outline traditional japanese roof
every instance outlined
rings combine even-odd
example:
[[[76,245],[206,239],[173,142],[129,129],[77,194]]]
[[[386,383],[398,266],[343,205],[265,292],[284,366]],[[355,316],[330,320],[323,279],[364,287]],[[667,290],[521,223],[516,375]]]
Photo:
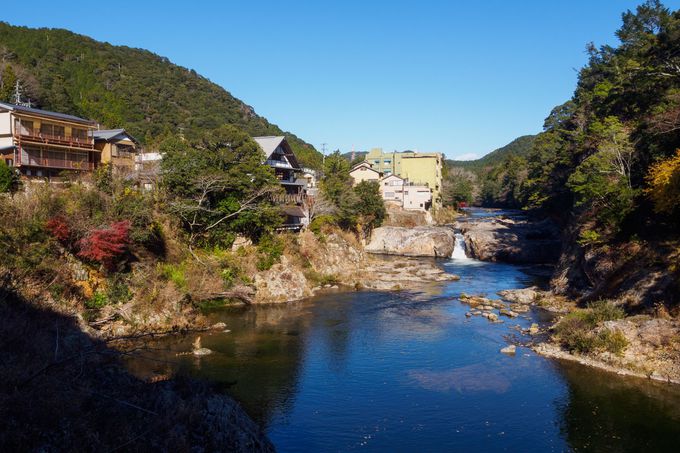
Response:
[[[129,140],[137,144],[139,143],[136,139],[121,128],[122,129],[101,130],[97,130],[93,131],[93,136],[96,141],[110,141]]]
[[[262,136],[258,137],[253,137],[253,139],[259,146],[263,153],[263,157],[266,162],[272,154],[277,148],[281,147],[290,163],[294,168],[299,169],[300,167],[296,157],[286,139],[285,136]]]
[[[0,102],[0,109],[33,115],[40,116],[49,117],[66,121],[80,123],[86,125],[93,126],[97,123],[93,121],[81,118],[76,116],[55,112],[7,103]]]

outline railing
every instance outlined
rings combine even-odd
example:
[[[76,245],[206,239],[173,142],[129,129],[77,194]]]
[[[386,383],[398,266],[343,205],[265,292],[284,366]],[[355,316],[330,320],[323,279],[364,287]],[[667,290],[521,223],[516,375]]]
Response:
[[[269,160],[265,161],[266,165],[278,168],[293,169],[295,168],[290,164],[286,162],[277,161],[273,160]]]
[[[85,138],[56,136],[40,133],[38,134],[14,133],[15,138],[21,141],[25,141],[37,143],[50,144],[54,144],[76,148],[87,149],[94,149],[94,142],[91,137]]]
[[[271,201],[278,204],[283,203],[302,204],[313,198],[305,194],[275,194],[271,196]]]
[[[276,228],[275,227],[275,231],[281,232],[284,231],[299,231],[303,228],[304,224],[283,224]]]
[[[86,161],[64,159],[46,158],[41,158],[31,157],[28,162],[21,162],[21,164],[29,166],[75,170],[94,170],[94,163]]]

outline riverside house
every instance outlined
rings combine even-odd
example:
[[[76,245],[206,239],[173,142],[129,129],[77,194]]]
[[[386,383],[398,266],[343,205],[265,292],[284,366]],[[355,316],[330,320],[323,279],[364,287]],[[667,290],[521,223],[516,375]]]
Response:
[[[406,210],[426,211],[430,208],[432,201],[432,193],[429,187],[423,184],[414,184],[405,179],[393,174],[385,177],[380,180],[380,192],[385,202],[394,204]]]
[[[262,136],[253,138],[263,152],[263,164],[271,167],[284,190],[285,194],[273,198],[280,205],[284,222],[281,229],[299,231],[308,223],[309,219],[305,208],[307,180],[296,177],[302,170],[292,149],[284,136]]]
[[[70,115],[6,103],[0,103],[0,156],[9,166],[17,169],[24,178],[44,178],[51,181],[65,171],[81,173],[93,170],[100,159],[100,151],[95,148],[93,133],[96,124],[92,121]]]
[[[95,130],[93,133],[95,147],[100,153],[100,163],[110,163],[114,171],[123,174],[131,174],[135,169],[136,158],[140,150],[140,143],[123,129],[113,129],[111,130]]]

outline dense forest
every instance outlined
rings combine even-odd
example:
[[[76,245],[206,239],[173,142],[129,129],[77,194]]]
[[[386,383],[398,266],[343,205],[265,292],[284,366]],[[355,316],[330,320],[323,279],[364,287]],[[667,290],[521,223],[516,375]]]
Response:
[[[31,100],[34,106],[93,119],[110,128],[123,127],[147,144],[155,144],[165,137],[180,134],[190,139],[198,138],[204,133],[226,124],[237,126],[252,136],[265,135],[286,135],[300,161],[305,165],[320,168],[322,156],[314,147],[257,115],[252,108],[234,97],[224,89],[192,70],[175,65],[167,59],[145,50],[113,45],[60,29],[35,29],[13,26],[0,21],[0,101],[12,102],[15,82],[19,78],[25,98]]]
[[[680,13],[670,11],[657,1],[648,1],[636,9],[623,14],[621,27],[616,34],[620,41],[617,47],[588,45],[589,63],[580,70],[576,89],[572,99],[554,108],[544,122],[544,131],[536,136],[521,137],[524,146],[513,146],[520,151],[505,153],[494,152],[482,159],[468,163],[450,162],[449,175],[468,176],[472,194],[463,194],[484,205],[519,207],[538,210],[563,219],[575,215],[590,226],[583,233],[585,241],[600,241],[626,231],[631,234],[649,232],[648,224],[670,228],[677,226],[680,213],[680,169],[677,151],[680,146]],[[464,197],[454,191],[451,201],[459,201]]]

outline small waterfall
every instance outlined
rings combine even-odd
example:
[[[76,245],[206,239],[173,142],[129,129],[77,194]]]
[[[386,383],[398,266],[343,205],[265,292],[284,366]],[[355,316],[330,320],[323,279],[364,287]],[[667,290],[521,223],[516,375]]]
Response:
[[[452,259],[455,259],[460,261],[469,260],[466,254],[466,248],[464,238],[462,234],[456,231],[455,236],[455,240],[454,249],[451,256]]]

